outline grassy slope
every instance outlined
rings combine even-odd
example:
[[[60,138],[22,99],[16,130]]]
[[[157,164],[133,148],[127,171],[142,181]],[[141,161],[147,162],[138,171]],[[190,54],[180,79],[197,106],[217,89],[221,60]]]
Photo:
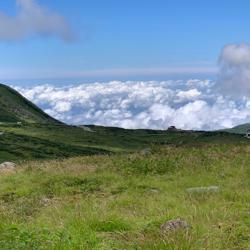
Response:
[[[92,148],[92,147],[77,146],[65,144],[64,142],[57,142],[44,139],[37,139],[39,138],[23,135],[18,135],[11,133],[7,133],[1,137],[0,144],[0,162],[7,161],[16,161],[32,159],[49,159],[62,158],[83,155],[89,155],[103,153],[107,153],[106,150]]]
[[[93,154],[93,153],[133,151],[149,147],[152,145],[174,145],[178,146],[185,145],[192,145],[212,143],[231,144],[246,144],[250,142],[242,136],[223,132],[174,132],[147,130],[128,130],[116,128],[110,128],[91,126],[89,127],[95,132],[89,132],[77,127],[64,125],[42,124],[26,124],[20,125],[8,124],[0,125],[0,130],[6,133],[0,137],[1,152],[0,150],[0,161],[8,160],[9,161],[27,159],[65,157],[80,155]]]
[[[112,249],[169,250],[181,249],[192,250],[236,249],[241,250],[250,249],[250,219],[249,215],[250,207],[250,150],[249,146],[217,145],[210,146],[206,145],[198,147],[177,147],[155,146],[150,155],[130,154],[120,154],[105,156],[80,157],[61,161],[31,162],[21,165],[17,173],[0,176],[0,241],[1,249],[65,249],[73,250],[85,249],[108,250]],[[182,217],[192,225],[192,229],[186,233],[179,232],[168,235],[161,234],[159,230],[160,225],[167,220],[178,217]],[[187,187],[218,185],[221,191],[216,194],[190,195],[185,191]]]
[[[49,123],[56,124],[60,123],[56,120],[52,118],[32,103],[22,96],[16,91],[6,85],[0,84],[0,122],[22,122]]]
[[[239,126],[234,127],[231,129],[224,130],[227,131],[231,133],[244,134],[246,133],[249,128],[250,130],[250,123],[246,123],[248,124],[237,125]]]

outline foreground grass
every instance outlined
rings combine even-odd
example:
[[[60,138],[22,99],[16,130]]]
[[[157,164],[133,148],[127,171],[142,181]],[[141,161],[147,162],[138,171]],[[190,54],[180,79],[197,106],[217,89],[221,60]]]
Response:
[[[151,153],[139,153],[104,156],[87,156],[60,161],[28,162],[19,166],[16,173],[0,176],[0,243],[1,249],[78,249],[96,249],[100,250],[121,249],[146,249],[171,249],[202,249],[206,250],[223,249],[250,249],[250,146],[243,146],[221,145],[202,147],[168,147],[164,146],[153,148]],[[191,223],[192,227],[188,232],[176,232],[166,235],[160,232],[160,225],[166,221],[180,217]],[[216,185],[220,187],[220,192],[216,193],[191,195],[186,192],[187,187]]]

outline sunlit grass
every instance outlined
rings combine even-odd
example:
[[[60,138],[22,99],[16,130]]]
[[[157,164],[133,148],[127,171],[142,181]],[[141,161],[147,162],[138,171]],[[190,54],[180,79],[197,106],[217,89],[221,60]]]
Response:
[[[0,244],[2,249],[96,249],[100,250],[121,249],[154,249],[158,250],[162,249],[206,249],[210,250],[219,249],[250,249],[250,159],[248,146],[225,146],[221,145],[205,147],[156,147],[152,149],[152,153],[146,155],[138,153],[107,156],[87,156],[58,161],[28,162],[18,167],[18,172],[0,177]],[[193,227],[188,231],[179,231],[164,235],[160,230],[160,225],[168,220],[182,217]],[[185,190],[191,187],[210,186],[217,185],[221,190],[217,193],[202,193],[190,194]]]

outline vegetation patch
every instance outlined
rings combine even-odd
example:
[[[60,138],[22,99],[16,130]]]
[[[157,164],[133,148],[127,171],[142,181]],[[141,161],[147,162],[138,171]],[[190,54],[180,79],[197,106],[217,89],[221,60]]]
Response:
[[[150,154],[144,155],[137,153],[126,153],[110,155],[93,155],[60,160],[23,162],[12,175],[0,175],[0,239],[1,249],[27,249],[104,250],[117,249],[132,250],[136,249],[145,250],[155,249],[198,250],[203,249],[212,250],[217,249],[242,250],[249,249],[250,203],[250,180],[249,149],[247,145],[236,146],[232,145],[219,145],[196,147],[171,147],[170,146],[152,146]],[[190,230],[169,230],[164,233],[161,226],[165,223],[174,221],[179,218],[190,225]],[[193,192],[191,188],[201,188],[202,192]],[[219,186],[219,192],[210,192]]]

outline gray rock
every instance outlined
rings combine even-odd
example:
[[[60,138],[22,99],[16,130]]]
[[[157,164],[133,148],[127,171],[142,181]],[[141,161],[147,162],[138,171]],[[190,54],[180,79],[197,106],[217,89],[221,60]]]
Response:
[[[152,153],[150,148],[146,148],[142,150],[141,149],[140,154],[144,156],[149,155]]]
[[[5,162],[1,164],[0,163],[0,168],[13,168],[17,165],[15,163],[11,162]]]
[[[177,219],[172,220],[165,222],[167,223],[162,224],[161,227],[160,226],[162,232],[167,233],[165,232],[170,232],[180,230],[187,230],[191,228],[191,227],[186,221],[179,218]]]
[[[161,191],[159,189],[155,188],[151,188],[149,191],[152,193],[159,193]]]
[[[0,172],[14,172],[16,167],[16,164],[12,162],[5,162],[1,164],[0,165]]]
[[[210,186],[206,187],[195,187],[186,189],[187,192],[191,194],[194,193],[214,193],[219,192],[219,187],[217,186]]]
[[[40,200],[40,204],[44,206],[49,206],[51,202],[51,199],[49,199],[45,197]]]
[[[88,127],[83,125],[78,126],[84,130],[84,131],[89,132],[95,132],[95,131]]]

